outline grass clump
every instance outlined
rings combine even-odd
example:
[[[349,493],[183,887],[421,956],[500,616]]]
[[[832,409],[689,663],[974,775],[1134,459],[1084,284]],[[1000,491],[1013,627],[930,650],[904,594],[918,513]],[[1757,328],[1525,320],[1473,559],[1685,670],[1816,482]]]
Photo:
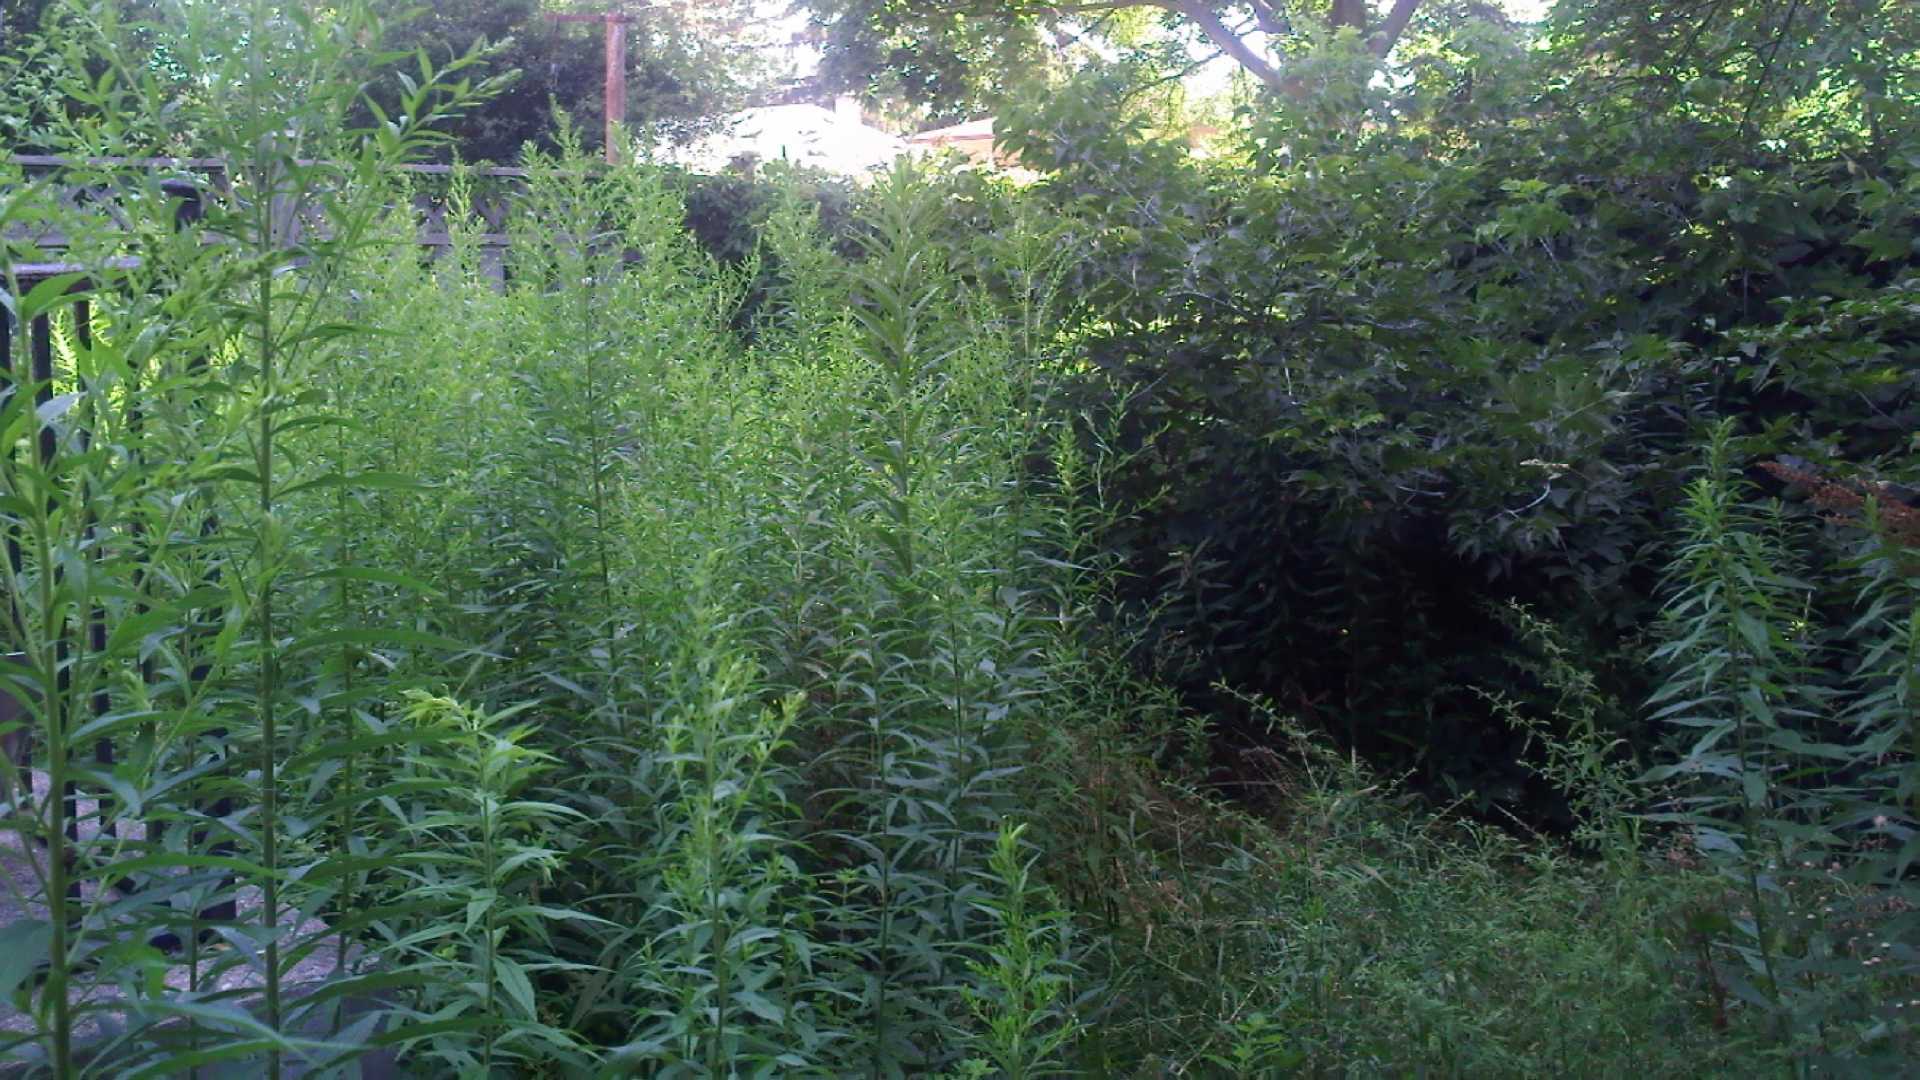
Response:
[[[1593,860],[1543,838],[1526,838],[1429,807],[1422,798],[1296,730],[1289,756],[1262,752],[1251,766],[1268,786],[1264,813],[1221,805],[1139,759],[1101,761],[1086,797],[1064,832],[1060,874],[1094,944],[1084,961],[1103,990],[1078,1048],[1084,1075],[1370,1075],[1529,1076],[1547,1073],[1717,1075],[1747,1068],[1757,1031],[1723,1029],[1708,986],[1689,967],[1685,911],[1716,892],[1684,859]],[[1098,840],[1081,830],[1097,821],[1108,835]]]

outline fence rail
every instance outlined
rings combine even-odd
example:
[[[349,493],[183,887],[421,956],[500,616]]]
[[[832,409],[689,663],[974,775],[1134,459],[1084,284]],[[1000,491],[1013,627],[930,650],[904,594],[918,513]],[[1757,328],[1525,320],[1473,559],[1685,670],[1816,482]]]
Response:
[[[234,166],[218,158],[108,157],[73,158],[54,155],[9,155],[6,162],[33,176],[78,169],[207,173],[207,188],[222,190]],[[479,249],[481,271],[497,282],[505,281],[505,251],[511,244],[506,222],[509,211],[508,198],[477,199],[473,209],[485,228],[471,237]],[[417,193],[411,198],[416,215],[415,243],[435,257],[455,244],[456,222],[450,221],[448,204],[429,193]],[[452,178],[455,174],[507,181],[524,181],[530,173],[521,167],[404,164],[390,170],[400,175]],[[28,232],[17,228],[3,237],[38,253],[46,265],[62,265],[58,257],[70,249],[69,237],[54,227]],[[112,219],[117,215],[111,204],[111,190],[76,184],[63,186],[60,201],[77,214]],[[192,181],[175,178],[162,184],[189,198],[182,189],[199,189]],[[302,165],[325,164],[318,160],[301,160]]]
[[[230,166],[226,160],[215,158],[149,158],[103,157],[73,158],[56,155],[9,155],[8,163],[27,168],[71,168],[77,165],[92,167],[122,167],[132,169],[172,169],[226,171]],[[529,171],[519,167],[480,166],[459,166],[415,163],[394,166],[393,171],[410,174],[451,176],[458,171],[477,176],[525,179]],[[302,165],[322,164],[318,159],[300,159]]]

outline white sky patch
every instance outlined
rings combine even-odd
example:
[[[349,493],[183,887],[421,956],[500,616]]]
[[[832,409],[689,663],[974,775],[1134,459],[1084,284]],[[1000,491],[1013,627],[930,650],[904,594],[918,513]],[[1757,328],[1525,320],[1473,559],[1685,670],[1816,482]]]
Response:
[[[777,79],[795,79],[809,77],[818,70],[822,58],[819,47],[804,40],[810,19],[809,11],[790,0],[754,0],[752,11],[751,45],[760,51]]]

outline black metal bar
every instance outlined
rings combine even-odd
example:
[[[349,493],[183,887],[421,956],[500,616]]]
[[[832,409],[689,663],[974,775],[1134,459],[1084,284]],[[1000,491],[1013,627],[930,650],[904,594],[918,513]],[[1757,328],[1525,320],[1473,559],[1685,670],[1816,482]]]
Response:
[[[199,912],[198,919],[202,922],[231,922],[237,919],[237,898],[230,894],[227,899]],[[217,744],[221,758],[221,773],[226,773],[231,768],[226,742],[229,732],[223,727],[209,731],[209,739]],[[224,819],[233,813],[232,796],[222,795],[205,811],[215,820]],[[210,509],[202,521],[202,538],[214,536],[218,531],[218,516]],[[219,856],[231,855],[236,848],[230,834],[227,838],[214,843],[209,853]],[[207,665],[196,665],[190,676],[194,683],[202,682],[211,672]],[[230,872],[221,879],[220,888],[231,890],[236,879]],[[207,365],[205,356],[197,356],[190,365],[190,369],[204,369]],[[203,831],[196,834],[195,844],[205,842],[208,835]],[[208,581],[218,581],[219,574],[216,566],[208,575]],[[203,941],[211,936],[211,931],[203,928],[199,935]]]
[[[75,340],[80,349],[90,353],[93,347],[92,318],[92,303],[84,298],[74,305],[74,328]],[[89,630],[89,646],[97,656],[105,653],[107,639],[106,613],[103,606],[96,605],[91,614]],[[110,708],[110,696],[104,680],[99,680],[90,704],[95,718],[106,715]],[[85,535],[89,549],[99,558],[99,538],[98,522],[89,509],[85,526]],[[115,761],[111,740],[103,736],[96,742],[95,755],[97,764],[110,765]],[[82,426],[79,431],[79,442],[83,451],[91,448],[93,433],[90,426]]]
[[[175,209],[173,225],[176,230],[186,230],[203,219],[205,211],[204,192],[198,185],[186,180],[166,180],[160,185],[165,193],[180,200]],[[196,922],[234,922],[237,918],[237,899],[231,895],[227,899],[196,912]],[[215,820],[224,819],[233,813],[232,797],[224,795],[207,805],[200,805],[201,812]],[[222,758],[221,774],[227,771],[227,729],[218,727],[208,732],[208,738]],[[202,539],[215,535],[219,529],[217,517],[210,509],[201,521]],[[210,854],[229,855],[236,849],[230,836],[213,842]],[[210,676],[210,665],[197,663],[190,669],[189,680],[196,685]],[[210,829],[201,828],[189,831],[190,845],[196,847],[209,841]],[[205,355],[196,355],[188,364],[188,372],[202,372],[209,366]],[[182,943],[176,935],[164,935],[156,943],[170,951],[177,950]],[[230,873],[221,877],[218,888],[231,892],[236,878]],[[202,926],[195,936],[205,942],[213,937],[213,930]],[[224,171],[209,179],[216,184],[228,180]],[[207,581],[218,581],[218,571],[217,567],[208,573]],[[157,840],[158,831],[151,831],[149,837]]]
[[[50,316],[43,313],[34,317],[29,324],[29,338],[30,380],[35,384],[35,407],[44,407],[53,400],[53,378]],[[44,470],[52,464],[56,448],[56,434],[51,421],[43,421],[38,434],[38,461]]]
[[[146,524],[137,515],[127,523],[128,535],[134,550],[133,586],[136,597],[134,607],[136,615],[143,615],[152,609],[147,600],[148,574],[145,568],[148,559]],[[142,407],[140,371],[129,367],[127,389],[127,453],[138,459],[142,453],[141,441],[145,432],[145,411]],[[166,823],[164,817],[156,814],[146,819],[144,840],[151,850],[159,850],[164,841]],[[164,929],[149,938],[148,945],[164,952],[174,952],[180,949],[182,941],[179,933]],[[142,722],[137,739],[140,744],[155,746],[156,725],[151,719]],[[142,657],[139,662],[140,680],[145,684],[152,684],[156,667],[151,657]],[[122,880],[119,887],[123,893],[131,893],[140,883]],[[179,225],[183,210],[176,207],[175,222]],[[197,206],[197,188],[191,198]],[[174,181],[168,181],[161,184],[164,190]]]
[[[53,399],[51,316],[45,312],[33,316],[28,322],[29,378],[33,385],[36,409],[44,409]],[[43,473],[42,501],[50,507],[54,497],[51,490],[52,471],[57,449],[57,435],[52,417],[42,417],[36,439],[36,459]],[[56,679],[55,693],[63,700],[71,688],[72,671],[71,667],[72,651],[64,635],[55,643]],[[73,845],[78,846],[78,787],[69,780],[59,792],[49,792],[50,797],[67,799],[68,804],[66,835]],[[68,889],[69,896],[76,898],[80,895],[78,875],[72,875]],[[65,748],[49,745],[46,750],[51,754],[61,753]],[[39,567],[41,573],[59,573],[54,567]],[[71,865],[73,853],[71,845],[67,857]]]
[[[4,752],[12,767],[25,769],[30,761],[31,732],[26,713],[13,687],[0,687],[0,722],[14,722],[21,726],[0,737],[0,752]],[[13,362],[13,318],[9,309],[0,306],[0,405],[4,405],[15,393]],[[16,531],[9,526],[5,531],[4,544],[10,580],[10,589],[15,589],[22,569],[22,553]],[[17,800],[19,793],[9,790],[4,794],[9,802]],[[5,658],[25,661],[25,654],[11,653]],[[10,455],[15,451],[10,442],[0,452]]]
[[[0,385],[0,404],[10,399],[16,389],[14,382],[13,347],[13,322],[11,310],[0,307]],[[17,536],[11,528],[6,531],[5,546],[9,570],[17,577],[22,571],[22,554]],[[4,449],[11,454],[12,446]]]
[[[88,647],[98,668],[106,651],[108,636],[105,606],[96,602],[90,613],[88,629]],[[92,302],[81,298],[73,307],[75,344],[84,352],[91,353],[94,341],[92,330]],[[97,669],[94,673],[95,687],[89,703],[91,715],[97,720],[107,715],[111,707],[111,697],[103,671]],[[84,534],[90,557],[101,560],[99,524],[90,505],[86,511]],[[107,803],[108,792],[96,792],[96,811],[99,818],[99,835],[118,837],[118,824],[109,820]],[[112,739],[104,734],[96,738],[94,753],[96,764],[109,767],[115,762]],[[91,448],[94,433],[90,424],[82,424],[78,430],[78,441],[83,452]],[[131,888],[132,881],[121,881],[120,886],[124,892]],[[76,283],[78,289],[90,288],[89,282]]]
[[[184,179],[161,180],[160,188],[170,198],[179,200],[174,209],[173,228],[183,232],[203,219],[205,212],[205,192],[199,185]],[[227,899],[196,912],[196,922],[234,922],[237,918],[237,900],[230,895]],[[196,802],[196,809],[212,820],[224,819],[233,813],[232,797],[223,795],[209,805]],[[217,728],[207,732],[207,738],[222,759],[221,773],[226,772],[226,728]],[[177,934],[161,934],[151,943],[167,951],[177,951],[183,943]],[[209,842],[212,829],[200,827],[189,829],[189,845],[196,848]],[[203,539],[218,532],[218,518],[210,509],[202,519],[201,534]],[[210,665],[196,662],[189,670],[189,680],[196,685],[210,676]],[[236,847],[230,835],[223,839],[213,841],[210,854],[230,855]],[[204,371],[208,365],[205,355],[197,355],[188,362],[189,373]],[[148,842],[159,843],[162,823],[155,821],[148,824]],[[219,889],[231,891],[236,881],[230,872],[220,878]],[[218,185],[227,179],[224,170],[213,170],[208,182]],[[210,939],[214,933],[203,925],[195,936],[202,941]],[[136,412],[129,421],[136,426],[143,424],[144,418]],[[208,573],[207,581],[218,581],[217,568]]]

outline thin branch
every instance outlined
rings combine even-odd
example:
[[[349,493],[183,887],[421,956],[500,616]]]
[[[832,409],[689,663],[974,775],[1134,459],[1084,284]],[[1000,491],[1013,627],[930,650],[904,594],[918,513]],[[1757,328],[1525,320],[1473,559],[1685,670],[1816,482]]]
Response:
[[[1168,6],[1158,0],[1089,0],[1079,3],[1048,3],[1040,5],[1032,13],[1058,15],[1081,14],[1093,12],[1111,12],[1134,7],[1163,7]]]
[[[1801,0],[1794,0],[1788,7],[1779,32],[1772,43],[1760,74],[1755,81],[1744,110],[1741,125],[1743,130],[1751,130],[1753,115],[1768,82],[1780,50],[1789,34]]]
[[[1192,61],[1177,71],[1163,75],[1129,89],[1123,96],[1122,101],[1130,101],[1141,94],[1173,82],[1180,81],[1224,55],[1224,50],[1216,49]]]

